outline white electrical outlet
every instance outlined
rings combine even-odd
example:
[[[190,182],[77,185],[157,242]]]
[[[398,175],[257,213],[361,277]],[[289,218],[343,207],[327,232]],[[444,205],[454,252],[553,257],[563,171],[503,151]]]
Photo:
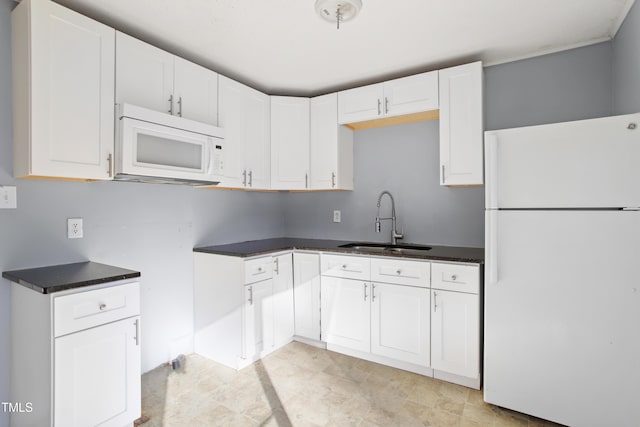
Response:
[[[69,239],[82,238],[83,236],[83,222],[82,218],[68,218],[67,230]]]
[[[17,194],[15,186],[0,186],[0,209],[16,209],[17,205]]]
[[[341,211],[339,210],[334,210],[333,213],[333,222],[338,223],[342,222],[341,221]]]

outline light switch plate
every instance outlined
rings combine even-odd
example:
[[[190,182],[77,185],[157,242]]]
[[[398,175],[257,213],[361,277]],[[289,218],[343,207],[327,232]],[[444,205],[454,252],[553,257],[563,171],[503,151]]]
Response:
[[[17,191],[15,186],[0,186],[0,209],[17,209]]]
[[[341,211],[339,210],[334,210],[333,213],[333,222],[338,223],[342,222],[341,221]]]

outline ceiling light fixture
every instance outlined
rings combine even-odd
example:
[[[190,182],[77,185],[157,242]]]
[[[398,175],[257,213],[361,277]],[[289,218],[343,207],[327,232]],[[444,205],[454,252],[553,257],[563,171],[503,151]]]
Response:
[[[338,30],[340,27],[340,23],[348,21],[354,18],[359,12],[362,7],[362,0],[316,0],[315,8],[317,13],[325,20],[336,24]]]

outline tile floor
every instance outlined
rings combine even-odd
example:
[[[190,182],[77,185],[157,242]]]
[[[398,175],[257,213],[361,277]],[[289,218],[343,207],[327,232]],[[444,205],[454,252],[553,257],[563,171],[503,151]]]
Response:
[[[294,342],[239,372],[197,355],[188,356],[184,369],[173,372],[167,364],[144,375],[142,381],[142,401],[143,427],[174,426],[432,426],[484,427],[497,426],[556,426],[552,423],[483,403],[482,392]]]

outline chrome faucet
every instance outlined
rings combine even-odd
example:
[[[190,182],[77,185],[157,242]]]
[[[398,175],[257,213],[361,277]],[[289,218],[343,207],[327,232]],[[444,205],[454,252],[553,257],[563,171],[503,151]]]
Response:
[[[390,192],[384,190],[379,196],[377,202],[377,209],[378,207],[377,215],[375,221],[375,230],[378,234],[381,230],[381,220],[392,220],[391,235],[391,244],[396,245],[398,239],[403,239],[403,232],[398,233],[397,229],[395,204],[394,199]],[[388,195],[391,200],[392,210],[391,217],[384,218],[380,218],[380,213],[381,199],[385,194]]]

